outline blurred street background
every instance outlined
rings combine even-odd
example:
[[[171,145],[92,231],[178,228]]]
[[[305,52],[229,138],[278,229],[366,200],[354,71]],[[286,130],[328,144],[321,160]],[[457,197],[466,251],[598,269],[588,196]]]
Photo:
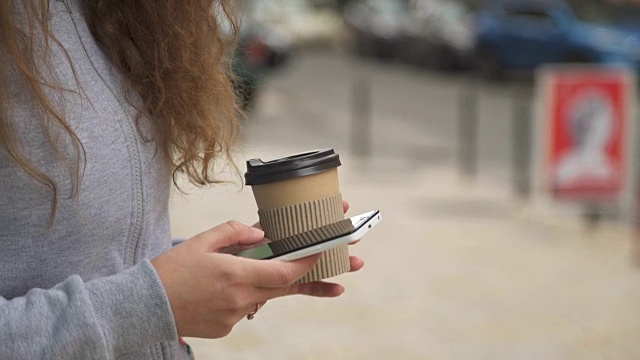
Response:
[[[218,340],[188,339],[200,359],[640,359],[640,237],[634,211],[637,189],[630,185],[616,200],[603,204],[556,200],[554,193],[535,182],[541,175],[535,159],[546,156],[535,135],[538,125],[535,71],[546,64],[622,65],[633,74],[640,68],[640,4],[618,1],[572,0],[321,0],[255,0],[246,6],[240,42],[234,63],[238,90],[246,107],[241,146],[235,157],[243,173],[245,160],[257,157],[267,160],[328,146],[338,151],[344,165],[339,169],[342,194],[351,204],[350,216],[377,208],[384,214],[382,224],[351,249],[368,263],[360,273],[343,275],[333,279],[347,287],[344,296],[331,300],[296,297],[271,301],[250,321],[242,321],[228,337]],[[187,238],[227,220],[236,219],[248,224],[257,222],[257,209],[251,192],[229,168],[221,174],[235,183],[173,196],[170,204],[174,237]],[[629,125],[621,131],[628,143],[640,144]],[[628,152],[627,173],[636,175],[636,155]],[[590,124],[575,127],[588,134]]]

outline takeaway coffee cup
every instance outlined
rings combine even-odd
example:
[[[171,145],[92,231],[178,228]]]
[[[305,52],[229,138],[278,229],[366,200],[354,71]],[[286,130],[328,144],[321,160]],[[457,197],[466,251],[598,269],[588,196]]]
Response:
[[[323,149],[303,153],[268,161],[254,159],[247,161],[246,184],[251,186],[256,200],[260,222],[265,232],[265,236],[275,242],[289,236],[343,220],[344,216],[337,169],[341,164],[339,156],[333,149]],[[329,278],[349,271],[350,267],[348,245],[342,245],[325,252],[314,269],[298,282],[303,283]]]

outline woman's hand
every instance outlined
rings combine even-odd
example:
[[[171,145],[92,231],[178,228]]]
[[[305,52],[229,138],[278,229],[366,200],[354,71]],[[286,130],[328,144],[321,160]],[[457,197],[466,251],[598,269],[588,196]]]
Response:
[[[230,246],[249,245],[263,241],[263,231],[234,222],[228,222],[198,235],[164,253],[151,261],[157,272],[168,296],[179,336],[217,338],[225,336],[230,332],[235,324],[255,309],[257,303],[263,303],[276,297],[299,294],[321,297],[335,297],[343,292],[337,285],[318,282],[293,286],[292,284],[309,272],[319,259],[319,255],[291,262],[285,262],[274,260],[252,260],[218,252]]]
[[[262,304],[271,299],[283,296],[300,294],[317,297],[336,297],[344,293],[344,288],[338,284],[321,281],[292,285],[313,268],[321,255],[310,256],[296,261],[288,262],[273,260],[252,260],[231,255],[229,249],[253,247],[264,241],[264,232],[258,228],[246,226],[237,222],[231,221],[204,232],[188,240],[155,258],[151,262],[158,274],[168,296],[179,335],[187,337],[218,338],[228,335],[235,324],[256,309],[256,304]],[[358,271],[365,265],[360,257],[350,256],[351,271]],[[349,208],[348,203],[342,202],[345,213]]]

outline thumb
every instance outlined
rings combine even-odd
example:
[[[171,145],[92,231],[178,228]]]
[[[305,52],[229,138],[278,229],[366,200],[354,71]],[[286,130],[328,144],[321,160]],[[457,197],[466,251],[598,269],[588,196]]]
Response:
[[[221,249],[233,246],[253,245],[263,240],[264,238],[264,231],[256,228],[247,226],[237,221],[228,221],[202,233],[198,237],[202,239],[201,242],[206,246],[209,251],[217,251]]]

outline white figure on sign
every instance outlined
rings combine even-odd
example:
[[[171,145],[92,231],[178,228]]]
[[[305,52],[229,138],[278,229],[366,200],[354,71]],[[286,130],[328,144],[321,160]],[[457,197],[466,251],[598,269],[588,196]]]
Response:
[[[606,149],[611,140],[614,130],[614,120],[613,105],[610,98],[604,93],[592,91],[584,93],[577,97],[568,109],[566,118],[569,123],[572,146],[559,160],[555,173],[555,181],[559,188],[586,185],[609,186],[618,178],[615,168],[607,154]]]

